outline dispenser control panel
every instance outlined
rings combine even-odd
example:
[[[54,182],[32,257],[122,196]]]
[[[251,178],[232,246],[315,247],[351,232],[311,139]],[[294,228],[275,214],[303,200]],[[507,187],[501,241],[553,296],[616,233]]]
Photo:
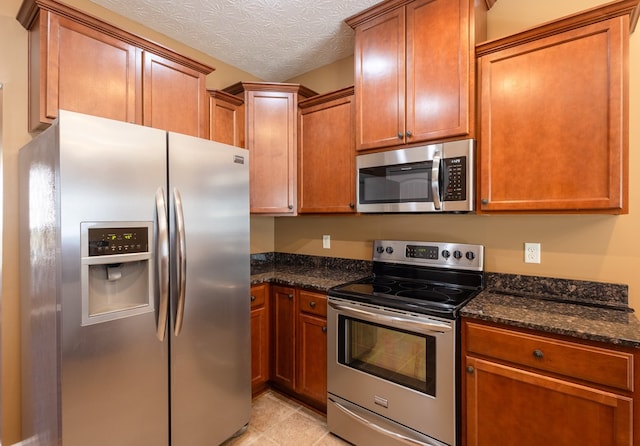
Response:
[[[97,228],[88,228],[88,256],[95,256],[115,255],[131,253],[144,253],[149,251],[149,234],[149,227],[111,227],[107,228],[103,227]]]

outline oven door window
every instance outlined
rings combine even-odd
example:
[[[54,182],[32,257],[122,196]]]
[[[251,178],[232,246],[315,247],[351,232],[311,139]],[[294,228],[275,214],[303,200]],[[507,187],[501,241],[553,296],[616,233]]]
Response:
[[[431,173],[432,162],[420,162],[388,166],[364,168],[359,169],[359,178],[360,204],[386,203],[425,202],[432,202]]]
[[[339,328],[338,343],[339,356],[338,362],[344,365],[435,397],[436,379],[435,373],[436,343],[435,337],[422,334],[418,334],[340,315],[338,319]]]

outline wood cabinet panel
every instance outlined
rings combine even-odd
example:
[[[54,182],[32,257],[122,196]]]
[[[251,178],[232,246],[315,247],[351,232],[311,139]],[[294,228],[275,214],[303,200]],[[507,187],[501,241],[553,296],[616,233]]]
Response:
[[[478,209],[482,212],[520,211],[625,213],[628,208],[628,60],[629,16],[625,15],[599,21],[590,12],[541,27],[537,37],[534,30],[521,36],[500,40],[479,48],[480,92],[480,181]],[[601,18],[607,18],[611,6],[601,9]]]
[[[270,345],[269,338],[269,287],[265,284],[251,286],[251,373],[252,393],[255,394],[264,389],[269,379],[269,349]]]
[[[144,125],[193,136],[206,138],[208,134],[208,113],[206,97],[205,75],[195,70],[150,52],[144,52],[144,107],[143,111]]]
[[[41,95],[33,94],[30,98],[30,129],[38,128],[44,123],[51,123],[57,116],[58,108],[129,122],[142,123],[141,92],[141,50],[127,43],[48,11],[43,11],[37,22],[38,30],[30,39],[38,39],[39,57],[37,64],[40,68],[37,79],[32,79],[32,83],[37,82]]]
[[[298,213],[348,213],[355,212],[355,188],[354,113],[353,88],[347,88],[330,94],[314,97],[300,102],[298,158]]]
[[[271,380],[286,390],[294,390],[295,386],[295,369],[296,365],[295,352],[296,314],[297,316],[296,291],[294,288],[276,286],[272,288],[272,332],[271,353],[272,357],[271,366]]]
[[[637,384],[639,357],[635,349],[577,340],[477,321],[462,319],[462,428],[464,444],[471,446],[502,444],[521,444],[527,446],[550,444],[561,446],[586,445],[632,445],[640,417],[633,403],[638,393]]]
[[[484,26],[475,26],[477,21],[483,25],[486,14],[486,4],[465,0],[418,0],[410,1],[388,0],[348,19],[347,23],[355,29],[356,150],[364,150],[461,137],[473,137],[475,133],[475,69],[473,50],[476,39],[482,39],[487,32]]]
[[[560,446],[590,445],[632,446],[632,399],[624,396],[479,359],[467,357],[465,366],[473,368],[473,373],[467,373],[467,442],[469,446],[506,444],[516,444],[524,446],[537,446],[545,444]]]
[[[513,363],[520,366],[534,368],[547,372],[564,375],[573,379],[577,379],[629,391],[633,391],[633,355],[625,352],[620,352],[574,343],[480,325],[467,323],[467,352],[491,357]]]
[[[327,338],[326,334],[327,326],[326,318],[314,316],[302,312],[298,317],[298,334],[297,347],[298,363],[296,389],[298,393],[317,402],[322,410],[326,410],[327,386]]]
[[[244,101],[240,98],[218,90],[213,91],[209,91],[209,139],[219,142],[240,147],[244,147],[245,143],[244,138]]]

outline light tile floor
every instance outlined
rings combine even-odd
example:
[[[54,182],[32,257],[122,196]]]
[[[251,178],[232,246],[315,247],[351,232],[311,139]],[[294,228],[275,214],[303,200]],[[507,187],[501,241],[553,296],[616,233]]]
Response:
[[[251,419],[247,431],[243,434],[224,443],[223,446],[244,446],[248,445],[261,446],[342,446],[350,444],[328,432],[325,417],[308,409],[276,392],[269,390],[253,399]]]

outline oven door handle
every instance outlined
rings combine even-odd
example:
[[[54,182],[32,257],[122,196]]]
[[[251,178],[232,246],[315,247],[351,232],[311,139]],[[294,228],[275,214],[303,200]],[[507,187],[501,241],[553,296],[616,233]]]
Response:
[[[415,332],[426,334],[437,332],[438,333],[452,332],[452,326],[447,323],[437,321],[433,319],[414,316],[409,318],[378,312],[372,309],[365,310],[347,305],[329,301],[328,306],[345,315],[359,318],[371,322],[391,325],[395,328],[406,329]]]

